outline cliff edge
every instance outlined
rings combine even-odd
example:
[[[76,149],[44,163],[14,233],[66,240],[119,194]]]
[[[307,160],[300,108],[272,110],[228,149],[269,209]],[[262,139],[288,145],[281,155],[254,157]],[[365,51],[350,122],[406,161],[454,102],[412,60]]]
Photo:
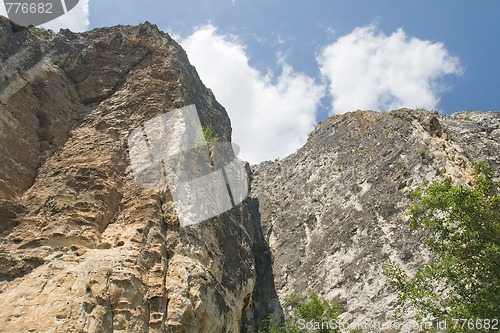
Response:
[[[251,197],[259,206],[259,222],[273,258],[273,272],[277,292],[281,301],[294,292],[306,297],[308,291],[313,290],[325,298],[338,300],[344,307],[343,322],[356,325],[369,320],[382,322],[391,320],[397,296],[389,288],[382,270],[382,263],[389,257],[410,272],[430,258],[422,243],[422,235],[409,230],[405,212],[409,205],[408,192],[444,175],[450,177],[458,184],[471,182],[472,161],[486,161],[498,176],[500,172],[500,113],[471,111],[454,113],[448,116],[421,110],[400,109],[385,113],[366,111],[357,111],[331,117],[318,125],[310,135],[307,143],[295,153],[281,160],[264,162],[253,167]],[[378,331],[373,327],[368,331]]]
[[[251,306],[255,277],[255,268],[252,250],[253,228],[244,204],[196,226],[180,228],[170,193],[166,190],[156,191],[139,187],[132,174],[126,138],[131,131],[152,118],[173,109],[195,104],[202,125],[210,125],[220,141],[231,142],[231,125],[225,110],[202,83],[181,47],[167,35],[148,22],[135,27],[120,26],[76,34],[64,29],[57,34],[42,29],[17,27],[4,18],[0,18],[0,161],[0,332],[238,332],[252,319]]]

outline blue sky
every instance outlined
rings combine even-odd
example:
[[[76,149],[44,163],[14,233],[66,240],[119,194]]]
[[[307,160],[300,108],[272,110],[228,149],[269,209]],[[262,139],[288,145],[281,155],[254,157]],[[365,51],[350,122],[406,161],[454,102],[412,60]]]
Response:
[[[197,27],[210,23],[217,27],[220,34],[230,33],[237,35],[247,47],[250,64],[263,71],[270,69],[277,71],[275,53],[279,51],[286,52],[288,61],[296,70],[316,76],[318,72],[315,56],[319,49],[341,36],[349,33],[356,27],[374,24],[387,35],[401,27],[411,37],[443,43],[448,51],[459,58],[464,70],[464,75],[458,77],[452,76],[445,81],[451,87],[442,97],[438,108],[447,113],[462,110],[474,109],[487,110],[498,110],[500,98],[499,86],[500,74],[500,1],[492,0],[473,1],[465,0],[437,1],[433,0],[403,1],[398,0],[300,1],[246,0],[187,1],[183,0],[165,1],[104,0],[90,2],[90,28],[122,24],[136,24],[147,20],[158,25],[162,29],[183,36],[190,34]],[[285,43],[278,45],[278,38]]]
[[[253,162],[285,156],[301,146],[316,123],[332,114],[361,109],[384,111],[399,107],[436,109],[444,113],[466,110],[499,111],[500,47],[500,0],[468,0],[347,0],[277,1],[269,0],[143,0],[81,0],[78,8],[59,20],[45,25],[53,30],[66,26],[78,31],[120,24],[134,25],[148,20],[168,32],[185,48],[191,61],[196,67],[204,83],[212,89],[231,117],[235,142],[241,144],[243,157]]]

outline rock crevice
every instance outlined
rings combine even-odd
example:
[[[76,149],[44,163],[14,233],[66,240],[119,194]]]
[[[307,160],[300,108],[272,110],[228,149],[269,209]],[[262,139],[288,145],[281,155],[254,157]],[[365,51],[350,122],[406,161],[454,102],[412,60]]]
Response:
[[[19,28],[0,16],[0,116],[0,332],[140,332],[213,333],[256,332],[264,328],[269,315],[280,321],[287,316],[283,301],[292,291],[304,295],[310,288],[329,299],[340,300],[347,311],[342,318],[350,323],[369,318],[381,320],[390,317],[395,299],[382,277],[381,264],[387,257],[397,261],[410,271],[428,259],[419,235],[409,232],[404,212],[409,203],[406,192],[441,175],[450,176],[458,183],[470,182],[471,161],[484,160],[498,173],[500,166],[500,118],[498,113],[461,112],[446,116],[419,110],[402,109],[384,113],[361,111],[330,117],[315,128],[305,146],[283,160],[264,162],[249,169],[251,196],[234,208],[197,225],[181,228],[170,191],[141,188],[134,179],[127,142],[130,133],[151,119],[175,109],[195,103],[202,126],[210,125],[221,142],[231,142],[231,125],[227,113],[201,81],[180,46],[151,23],[98,29],[79,34],[64,30],[55,35],[35,28]]]
[[[11,23],[0,17],[0,66],[10,78],[0,80],[0,160],[0,294],[0,332],[36,331],[77,332],[239,332],[245,316],[252,317],[248,310],[255,282],[255,268],[252,250],[252,226],[244,203],[219,216],[189,228],[180,228],[170,193],[142,188],[133,179],[126,139],[131,131],[156,116],[180,107],[195,103],[203,126],[209,124],[221,141],[231,141],[230,121],[224,109],[202,83],[181,47],[155,26],[147,23],[135,27],[120,26],[76,34],[66,31],[55,34],[39,34],[35,27],[13,32]]]
[[[473,161],[484,160],[499,174],[500,136],[489,135],[500,129],[500,114],[492,112],[463,112],[445,116],[422,110],[401,109],[385,113],[358,111],[332,117],[319,124],[309,137],[308,142],[294,154],[276,162],[265,162],[252,167],[253,175],[251,199],[258,200],[264,238],[269,243],[273,261],[272,267],[278,298],[281,302],[294,291],[305,296],[308,290],[312,290],[329,299],[335,299],[344,304],[346,312],[341,318],[349,323],[357,323],[369,319],[390,320],[396,297],[387,286],[381,264],[388,258],[396,261],[411,272],[428,258],[419,234],[410,232],[404,212],[410,203],[407,194],[411,190],[441,176],[449,176],[457,183],[469,183],[471,179],[471,165]]]

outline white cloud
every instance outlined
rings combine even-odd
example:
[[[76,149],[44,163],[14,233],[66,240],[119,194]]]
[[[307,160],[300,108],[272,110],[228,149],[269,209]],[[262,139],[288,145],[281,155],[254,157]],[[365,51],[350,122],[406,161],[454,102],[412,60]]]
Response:
[[[80,32],[88,30],[89,24],[89,0],[80,0],[78,4],[71,10],[67,13],[53,20],[41,25],[44,27],[52,30],[57,32],[61,29],[68,29],[74,32]],[[7,12],[3,2],[0,2],[0,15],[7,16]]]
[[[78,4],[71,10],[65,14],[56,19],[46,23],[41,26],[52,30],[57,32],[61,29],[68,29],[74,32],[80,32],[87,31],[89,27],[89,0],[80,0]]]
[[[233,130],[233,141],[241,147],[240,157],[252,163],[256,163],[263,160],[284,157],[293,152],[304,144],[310,131],[314,128],[318,103],[324,94],[325,88],[306,75],[295,72],[281,57],[278,61],[282,67],[282,74],[275,79],[271,74],[263,74],[251,67],[244,46],[233,37],[218,34],[215,27],[209,25],[200,28],[191,35],[180,42],[187,53],[191,62],[196,68],[202,80],[214,93],[221,104],[225,106],[231,119]]]
[[[433,109],[437,107],[440,95],[445,87],[439,83],[439,79],[447,74],[462,74],[458,58],[450,56],[443,44],[407,37],[403,29],[399,29],[389,36],[377,31],[374,26],[355,28],[351,33],[340,38],[335,42],[323,49],[318,58],[321,72],[330,82],[330,92],[332,96],[332,113],[342,113],[359,109],[369,109],[382,111],[404,107],[422,107]]]

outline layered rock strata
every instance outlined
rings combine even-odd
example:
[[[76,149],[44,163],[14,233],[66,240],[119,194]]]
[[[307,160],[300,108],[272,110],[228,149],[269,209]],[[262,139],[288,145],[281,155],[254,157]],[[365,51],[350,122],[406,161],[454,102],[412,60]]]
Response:
[[[273,272],[276,290],[282,303],[293,291],[305,297],[309,290],[314,290],[324,297],[340,301],[347,312],[341,317],[345,323],[362,323],[368,320],[390,321],[396,297],[388,287],[382,271],[382,263],[388,258],[397,261],[410,272],[429,258],[422,245],[421,235],[409,231],[405,211],[409,205],[408,192],[425,182],[444,176],[450,176],[458,183],[471,182],[471,162],[480,160],[485,161],[499,174],[500,170],[500,112],[461,112],[446,116],[419,110],[402,109],[385,113],[358,111],[332,117],[319,124],[311,134],[306,144],[295,153],[281,160],[253,165],[252,196],[261,209],[258,218],[273,258]]]
[[[1,17],[0,24],[0,161],[0,332],[238,332],[252,321],[251,302],[256,275],[252,247],[254,230],[244,204],[205,222],[185,228],[180,227],[169,191],[144,189],[134,181],[126,139],[131,131],[147,121],[170,110],[193,104],[197,107],[202,125],[210,125],[220,141],[231,142],[230,121],[224,109],[200,80],[180,46],[167,35],[147,22],[136,27],[120,26],[77,34],[64,30],[56,34],[35,28],[17,27]]]

